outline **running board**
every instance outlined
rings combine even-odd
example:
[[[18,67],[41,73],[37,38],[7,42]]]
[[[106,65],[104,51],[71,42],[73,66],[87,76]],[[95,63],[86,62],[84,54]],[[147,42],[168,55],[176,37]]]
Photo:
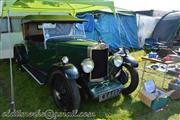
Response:
[[[28,64],[25,64],[21,65],[24,70],[32,77],[33,77],[34,81],[35,79],[36,81],[39,85],[44,85],[46,80],[46,75],[40,71]]]

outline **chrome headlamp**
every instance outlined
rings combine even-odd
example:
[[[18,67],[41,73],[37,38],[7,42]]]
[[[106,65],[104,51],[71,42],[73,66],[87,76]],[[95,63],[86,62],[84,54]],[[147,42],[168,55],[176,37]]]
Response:
[[[81,63],[83,71],[86,73],[88,73],[92,72],[92,71],[94,68],[94,63],[92,59],[88,58],[86,59],[84,59],[82,63]]]
[[[66,56],[65,55],[62,59],[62,61],[65,65],[66,64],[69,62],[69,58]]]
[[[114,55],[114,59],[113,60],[114,64],[116,67],[120,67],[122,65],[123,61],[121,56],[119,55]]]

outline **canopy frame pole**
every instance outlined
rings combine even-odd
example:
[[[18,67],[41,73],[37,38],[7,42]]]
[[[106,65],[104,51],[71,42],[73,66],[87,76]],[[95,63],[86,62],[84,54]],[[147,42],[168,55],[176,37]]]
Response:
[[[1,0],[0,3],[0,16],[2,16],[3,12],[3,0]]]
[[[14,92],[14,82],[13,77],[12,62],[12,56],[10,55],[9,59],[10,67],[9,65],[10,69],[10,80],[11,84],[10,82],[11,90],[11,95],[10,108],[11,112],[14,112],[15,111],[15,107]],[[8,27],[8,33],[12,32],[11,31],[11,26],[10,19],[9,8],[7,12]],[[12,47],[13,46],[9,45],[9,51],[11,51]],[[10,52],[9,54],[11,54]]]

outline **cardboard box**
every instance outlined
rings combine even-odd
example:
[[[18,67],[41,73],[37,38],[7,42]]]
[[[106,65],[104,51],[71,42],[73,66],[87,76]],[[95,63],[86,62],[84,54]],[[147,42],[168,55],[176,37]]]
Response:
[[[151,83],[151,85],[144,85],[144,88],[140,91],[139,96],[140,100],[145,104],[151,108],[151,109],[156,110],[160,109],[167,105],[168,99],[168,98],[172,93],[173,92],[175,91],[171,90],[173,91],[169,91],[167,92],[161,89],[156,87],[154,83],[155,82],[150,81],[152,82],[147,81],[149,82],[148,84]],[[144,84],[146,84],[146,83],[147,82],[146,80]]]

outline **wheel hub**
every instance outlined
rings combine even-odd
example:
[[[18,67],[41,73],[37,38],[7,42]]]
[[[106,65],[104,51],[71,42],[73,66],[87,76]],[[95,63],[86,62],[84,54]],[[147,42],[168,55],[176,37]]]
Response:
[[[59,101],[60,99],[61,101],[61,97],[59,92],[55,90],[54,93],[55,91],[55,95]]]
[[[128,81],[129,77],[127,72],[126,71],[122,71],[120,75],[119,75],[121,83],[124,84],[126,84]]]

